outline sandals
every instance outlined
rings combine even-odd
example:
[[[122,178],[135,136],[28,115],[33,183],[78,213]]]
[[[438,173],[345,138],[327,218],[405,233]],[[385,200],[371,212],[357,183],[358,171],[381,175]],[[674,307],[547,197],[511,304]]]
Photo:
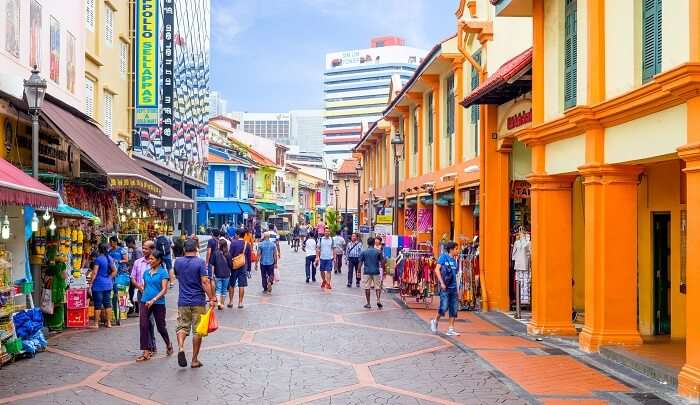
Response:
[[[228,303],[227,308],[233,308],[233,304],[229,304]]]
[[[184,351],[179,351],[178,354],[178,365],[181,367],[185,367],[187,366],[187,362],[186,355]]]
[[[196,369],[194,368],[199,368],[203,366],[203,363],[199,361],[195,362],[197,363],[192,363],[191,368]]]
[[[150,360],[152,358],[152,354],[143,354],[137,358],[136,361],[138,362],[142,362]]]
[[[174,353],[174,349],[173,349],[172,345],[168,347],[166,351],[166,356],[170,356]]]

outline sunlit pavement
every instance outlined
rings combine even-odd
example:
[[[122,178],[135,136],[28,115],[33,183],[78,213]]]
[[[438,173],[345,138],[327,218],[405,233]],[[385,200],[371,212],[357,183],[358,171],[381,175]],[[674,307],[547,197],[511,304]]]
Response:
[[[175,357],[165,357],[162,341],[158,335],[159,354],[148,362],[136,363],[135,358],[140,354],[137,320],[131,319],[112,329],[72,330],[50,339],[50,349],[32,359],[16,362],[0,371],[0,403],[29,404],[116,404],[124,403],[163,404],[454,404],[478,403],[482,404],[567,403],[578,404],[635,403],[641,388],[617,380],[561,352],[554,351],[533,340],[515,336],[473,314],[461,312],[457,328],[463,335],[451,340],[430,333],[426,319],[433,315],[433,310],[407,310],[387,294],[383,310],[371,309],[365,310],[361,289],[345,287],[346,274],[336,275],[333,292],[321,291],[318,284],[305,284],[302,252],[295,253],[283,245],[280,282],[274,286],[272,296],[261,296],[259,273],[253,272],[244,309],[217,311],[220,329],[205,339],[200,357],[205,366],[199,369],[179,368]],[[168,329],[174,339],[177,294],[171,292],[168,297]]]

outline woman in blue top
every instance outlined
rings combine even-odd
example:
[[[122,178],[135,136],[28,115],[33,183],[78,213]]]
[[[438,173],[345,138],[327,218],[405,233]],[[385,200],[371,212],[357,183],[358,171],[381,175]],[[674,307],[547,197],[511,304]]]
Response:
[[[149,258],[150,269],[144,272],[143,278],[142,297],[140,301],[139,322],[140,320],[140,347],[143,353],[136,361],[145,361],[150,359],[153,355],[152,348],[152,343],[156,341],[151,334],[150,317],[153,315],[157,329],[167,347],[166,355],[170,356],[173,352],[173,348],[168,333],[166,325],[166,313],[165,296],[168,290],[169,272],[163,267],[163,252],[154,250]]]
[[[113,287],[113,280],[116,275],[117,271],[113,261],[109,255],[109,248],[107,244],[103,243],[98,246],[98,257],[93,261],[90,289],[95,310],[95,323],[94,328],[98,328],[100,320],[104,318],[107,329],[111,327],[110,315],[112,306],[111,299],[111,295]]]
[[[446,335],[451,336],[455,336],[459,335],[454,328],[455,319],[457,318],[458,305],[457,294],[457,276],[458,270],[456,258],[458,255],[459,250],[456,243],[452,241],[448,241],[444,243],[444,253],[441,255],[435,268],[435,274],[440,286],[440,303],[437,315],[435,319],[431,320],[431,330],[436,333],[439,319],[449,311],[449,326]]]

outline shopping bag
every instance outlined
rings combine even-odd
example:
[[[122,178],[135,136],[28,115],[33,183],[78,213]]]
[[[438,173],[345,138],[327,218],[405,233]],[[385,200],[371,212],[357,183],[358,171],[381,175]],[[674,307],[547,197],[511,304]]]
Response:
[[[280,273],[278,268],[275,268],[274,271],[274,282],[276,283],[280,281]]]
[[[195,333],[200,336],[206,336],[208,335],[209,323],[209,319],[211,315],[213,309],[209,308],[205,314],[201,316],[198,324],[196,328]]]
[[[208,333],[210,333],[215,332],[218,328],[218,322],[216,318],[215,314],[211,309],[210,310],[209,309],[210,315],[208,323]]]
[[[54,304],[52,300],[52,290],[48,288],[44,288],[42,291],[41,303],[40,307],[42,311],[47,314],[54,314]]]

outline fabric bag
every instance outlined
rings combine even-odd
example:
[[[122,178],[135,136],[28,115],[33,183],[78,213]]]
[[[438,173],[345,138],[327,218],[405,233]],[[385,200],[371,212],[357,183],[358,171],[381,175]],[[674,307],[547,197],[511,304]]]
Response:
[[[54,304],[52,298],[52,290],[49,288],[42,288],[42,294],[40,307],[43,312],[50,315],[54,314]]]
[[[212,314],[212,308],[210,307],[205,314],[200,316],[200,319],[195,331],[196,334],[202,336],[207,336],[209,332],[209,320]]]
[[[210,333],[215,332],[218,328],[218,322],[216,318],[215,314],[211,309],[210,310],[209,309],[210,315],[208,323],[208,333]]]
[[[280,273],[278,268],[276,267],[274,270],[274,282],[276,283],[280,281]]]
[[[244,267],[246,264],[245,251],[247,247],[247,242],[244,242],[244,248],[242,252],[238,255],[235,256],[232,260],[232,266],[233,270],[237,270]]]

